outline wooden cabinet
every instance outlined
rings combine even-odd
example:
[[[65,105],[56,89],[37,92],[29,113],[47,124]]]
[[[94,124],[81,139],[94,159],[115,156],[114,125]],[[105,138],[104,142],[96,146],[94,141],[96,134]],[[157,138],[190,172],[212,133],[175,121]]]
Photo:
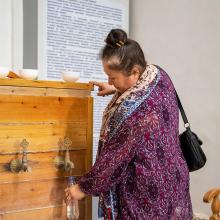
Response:
[[[55,158],[59,155],[61,159],[65,157],[66,150],[62,142],[64,137],[69,137],[72,142],[70,149],[70,160],[74,163],[73,176],[79,176],[88,171],[92,164],[92,128],[93,100],[91,96],[92,87],[90,84],[78,83],[67,83],[48,81],[33,81],[18,79],[1,79],[0,82],[0,220],[58,220],[66,219],[66,207],[63,200],[64,190],[67,184],[67,178],[70,174],[66,171],[58,169],[55,165]],[[22,171],[18,172],[11,172],[10,167],[10,161],[17,159],[22,159],[22,151],[21,142],[25,138],[29,144],[27,148],[27,163],[31,171],[27,172]],[[80,201],[80,220],[91,220],[91,197]]]

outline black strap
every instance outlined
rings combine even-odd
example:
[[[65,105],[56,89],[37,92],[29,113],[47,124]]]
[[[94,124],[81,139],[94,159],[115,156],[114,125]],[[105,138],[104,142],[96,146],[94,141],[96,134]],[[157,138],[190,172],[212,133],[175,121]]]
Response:
[[[186,115],[180,100],[178,95],[175,89],[176,97],[178,102],[178,106],[183,120],[184,122],[184,124],[186,128],[190,126]]]

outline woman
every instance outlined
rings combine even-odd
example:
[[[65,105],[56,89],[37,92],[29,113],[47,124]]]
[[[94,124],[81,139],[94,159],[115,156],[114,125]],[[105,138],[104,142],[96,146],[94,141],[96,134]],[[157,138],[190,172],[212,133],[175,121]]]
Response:
[[[104,216],[105,219],[126,220],[178,220],[188,220],[192,219],[192,210],[189,191],[189,175],[187,166],[182,154],[179,144],[178,118],[179,116],[178,107],[173,85],[169,77],[164,70],[154,65],[147,65],[142,50],[137,42],[131,39],[127,38],[127,34],[123,30],[117,29],[111,30],[106,39],[106,44],[103,49],[101,55],[104,70],[108,77],[108,82],[109,86],[105,84],[97,84],[101,90],[99,95],[103,95],[115,92],[103,115],[103,121],[100,136],[99,147],[96,162],[88,173],[81,177],[77,185],[66,189],[66,199],[67,203],[73,198],[79,200],[83,198],[87,195],[99,196],[99,216]]]

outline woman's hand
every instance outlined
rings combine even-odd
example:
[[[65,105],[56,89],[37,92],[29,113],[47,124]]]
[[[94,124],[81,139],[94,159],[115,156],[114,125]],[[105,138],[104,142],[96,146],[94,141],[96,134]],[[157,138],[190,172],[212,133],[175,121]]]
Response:
[[[92,84],[99,87],[99,92],[97,94],[98,96],[102,96],[114,94],[116,92],[116,88],[112,85],[109,85],[109,84],[105,82],[100,82],[93,81],[89,82],[92,83]]]
[[[80,200],[84,198],[85,196],[86,198],[86,194],[83,192],[81,190],[78,184],[74,185],[70,187],[67,187],[65,190],[65,201],[67,205],[72,201],[70,200]]]

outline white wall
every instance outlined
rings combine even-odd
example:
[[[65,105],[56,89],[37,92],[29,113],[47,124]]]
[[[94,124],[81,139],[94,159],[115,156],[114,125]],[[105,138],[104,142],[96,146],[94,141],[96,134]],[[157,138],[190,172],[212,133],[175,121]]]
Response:
[[[13,70],[17,70],[21,68],[22,68],[23,56],[23,17],[22,15],[23,11],[22,4],[22,0],[0,0],[0,28],[1,32],[0,37],[0,66],[5,66],[9,67]]]
[[[220,159],[220,149],[218,136],[220,129],[220,97],[219,93],[220,85],[220,66],[219,62],[220,56],[220,0],[186,0],[182,1],[178,0],[131,0],[130,32],[131,36],[139,42],[143,48],[150,63],[155,63],[167,70],[174,82],[182,100],[190,122],[192,129],[196,131],[204,142],[203,148],[207,155],[207,164],[202,170],[191,173],[191,192],[194,211],[196,212],[210,214],[210,205],[202,203],[203,194],[211,188],[216,187],[220,187]]]
[[[11,1],[9,0],[0,0],[0,28],[1,32],[0,37],[0,66],[7,66],[11,67],[11,37],[12,39],[11,30]]]

